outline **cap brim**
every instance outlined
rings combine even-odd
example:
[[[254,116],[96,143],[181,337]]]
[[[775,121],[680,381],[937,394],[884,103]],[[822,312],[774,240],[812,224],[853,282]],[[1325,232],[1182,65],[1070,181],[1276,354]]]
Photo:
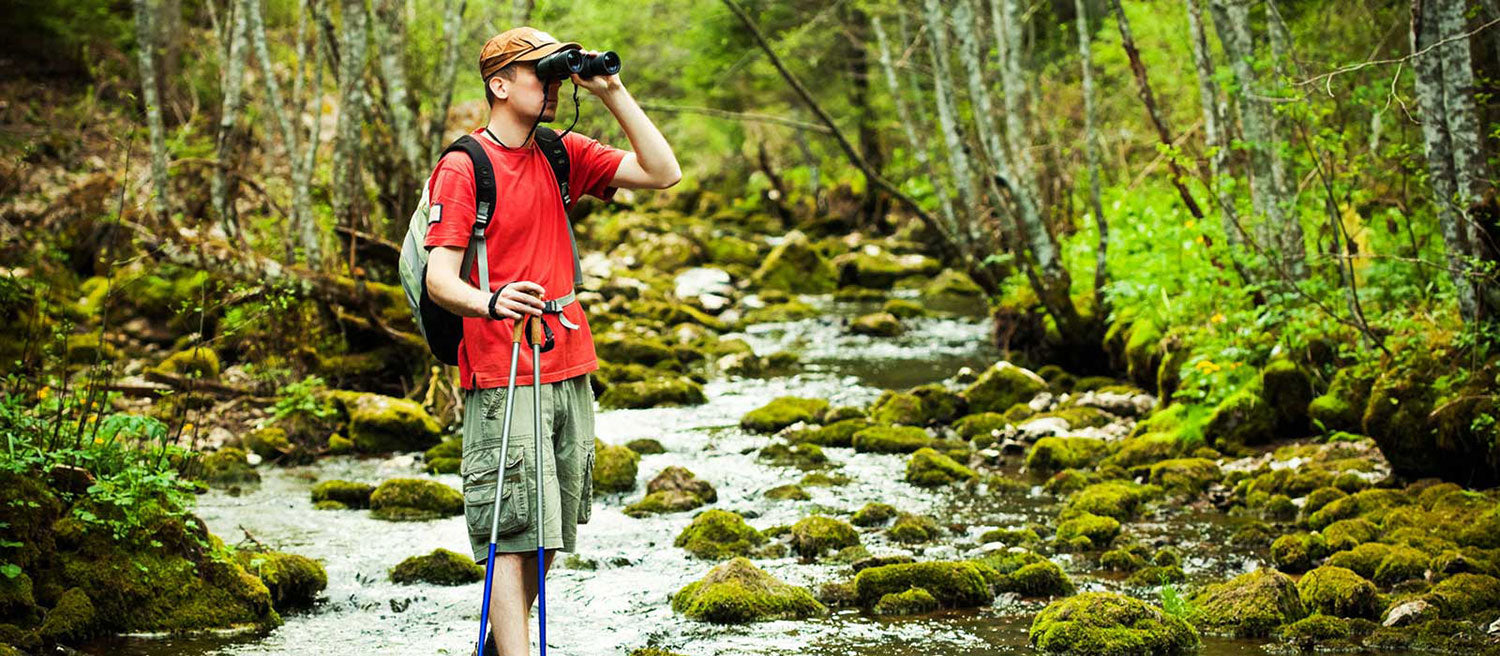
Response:
[[[564,42],[562,43],[554,43],[545,45],[516,57],[512,62],[521,61],[533,61],[541,59],[556,52],[569,49],[581,49],[581,45],[575,42]]]

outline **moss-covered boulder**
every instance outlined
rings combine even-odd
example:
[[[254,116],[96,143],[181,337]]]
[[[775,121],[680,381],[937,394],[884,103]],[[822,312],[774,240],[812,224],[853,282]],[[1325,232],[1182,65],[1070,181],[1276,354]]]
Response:
[[[814,246],[804,233],[794,230],[785,235],[781,242],[772,249],[751,276],[751,280],[757,287],[794,293],[818,294],[832,291],[836,285],[836,276],[834,268]]]
[[[672,610],[691,619],[719,624],[735,624],[777,619],[798,619],[826,612],[826,607],[819,603],[808,590],[781,582],[758,568],[746,558],[738,557],[712,568],[704,578],[689,584],[672,596]]]
[[[243,449],[225,446],[205,455],[200,459],[200,470],[202,479],[210,485],[217,487],[233,487],[238,485],[259,483],[261,477],[248,462],[248,455]]]
[[[871,406],[869,417],[875,424],[894,424],[914,426],[924,426],[933,419],[923,399],[915,394],[886,391]]]
[[[983,307],[979,302],[985,293],[968,275],[951,269],[944,269],[921,288],[921,297],[926,303],[940,307]]]
[[[917,254],[897,254],[871,246],[867,246],[861,250],[840,255],[832,260],[837,271],[840,286],[855,286],[872,289],[889,289],[899,280],[914,276],[928,277],[936,274],[941,268],[941,264],[928,256]]]
[[[370,504],[370,498],[376,487],[368,484],[335,479],[320,482],[311,489],[311,501],[317,503],[330,501],[339,503],[348,508],[368,508]]]
[[[906,544],[915,544],[929,542],[938,538],[941,534],[942,530],[935,520],[928,516],[910,513],[899,513],[896,520],[886,531],[887,537],[896,542]]]
[[[811,427],[787,434],[787,439],[801,442],[805,442],[822,446],[852,447],[853,435],[874,425],[865,418],[849,418],[831,422],[823,426]]]
[[[1331,553],[1357,548],[1362,543],[1373,541],[1380,536],[1380,530],[1378,526],[1362,518],[1335,521],[1321,531],[1327,551]]]
[[[994,585],[996,591],[1013,593],[1028,597],[1047,597],[1071,595],[1076,591],[1076,587],[1059,566],[1051,561],[1037,557],[1036,561],[1027,563],[1009,572],[1001,572]]]
[[[1379,594],[1374,584],[1352,571],[1344,568],[1326,565],[1309,571],[1297,583],[1298,592],[1305,608],[1311,612],[1340,617],[1355,617],[1373,619],[1378,618],[1381,608]]]
[[[774,442],[761,448],[757,455],[757,459],[776,466],[795,467],[805,469],[822,467],[827,465],[828,459],[820,446],[810,443],[787,444],[782,442]]]
[[[893,298],[887,300],[882,304],[881,311],[892,315],[899,319],[907,319],[924,317],[928,315],[928,310],[921,304],[910,300]]]
[[[938,609],[939,603],[933,595],[923,588],[914,587],[900,593],[889,593],[881,597],[872,608],[872,612],[877,615],[914,615],[930,612]]]
[[[850,521],[856,526],[867,527],[881,525],[897,515],[897,511],[895,507],[889,504],[878,502],[869,502],[854,513]]]
[[[877,453],[912,453],[931,444],[932,439],[924,429],[912,426],[873,426],[856,432],[851,438],[851,443],[855,451]]]
[[[693,509],[717,501],[717,493],[711,484],[696,477],[691,471],[679,466],[669,466],[661,471],[648,483],[646,497],[624,508],[624,513],[633,517],[641,517],[652,514],[680,512]]]
[[[1269,363],[1262,371],[1260,378],[1261,397],[1275,414],[1276,431],[1283,436],[1293,436],[1305,434],[1308,429],[1308,406],[1313,397],[1310,378],[1306,371],[1289,359],[1279,358]]]
[[[1402,545],[1394,545],[1376,568],[1373,579],[1379,585],[1389,587],[1408,580],[1424,578],[1431,557],[1421,550]]]
[[[921,562],[894,564],[865,568],[856,575],[855,584],[859,605],[870,608],[887,594],[898,594],[915,586],[928,590],[942,608],[973,608],[988,605],[993,599],[992,591],[979,567],[970,562]]]
[[[598,493],[628,492],[634,489],[641,455],[634,450],[626,447],[608,444],[595,437],[595,457],[593,473],[593,488]]]
[[[891,313],[882,311],[859,316],[849,322],[849,331],[855,334],[877,337],[892,337],[901,335],[905,330],[903,325],[899,319]]]
[[[747,311],[742,320],[744,324],[751,324],[796,321],[815,317],[820,314],[818,309],[807,303],[797,300],[792,300],[783,302],[774,303]]]
[[[1162,461],[1150,466],[1149,480],[1151,484],[1160,486],[1173,493],[1195,494],[1201,492],[1213,483],[1219,481],[1221,474],[1220,468],[1214,461],[1203,458],[1189,458]]]
[[[701,386],[697,383],[685,377],[671,376],[663,376],[651,379],[631,382],[611,384],[598,399],[601,409],[637,409],[670,406],[684,406],[701,405],[707,400]]]
[[[626,334],[606,334],[594,339],[597,356],[608,362],[620,365],[640,365],[651,367],[663,362],[673,360],[675,356],[673,350],[663,341],[657,338]]]
[[[1112,517],[1096,515],[1084,512],[1076,514],[1071,518],[1061,522],[1058,526],[1055,538],[1059,545],[1072,550],[1089,550],[1107,547],[1121,531],[1121,523]]]
[[[1161,490],[1153,486],[1115,480],[1093,484],[1070,496],[1066,505],[1060,514],[1061,518],[1066,519],[1075,515],[1085,513],[1110,517],[1122,521],[1130,519],[1138,513],[1144,503],[1158,494]]]
[[[665,453],[666,450],[659,440],[648,438],[637,438],[626,442],[624,446],[634,452],[641,455],[649,455]]]
[[[392,582],[400,584],[426,583],[438,585],[455,586],[484,580],[485,568],[475,563],[473,558],[446,549],[438,548],[429,554],[408,557],[390,570],[388,576]]]
[[[1253,386],[1230,395],[1215,408],[1204,430],[1206,436],[1218,450],[1229,452],[1236,452],[1248,446],[1263,444],[1274,438],[1277,418],[1276,411],[1261,396],[1259,390]]]
[[[1276,637],[1283,643],[1302,652],[1327,651],[1342,651],[1350,648],[1347,638],[1351,635],[1350,622],[1339,617],[1322,614],[1314,614],[1301,620],[1284,626],[1275,632]]]
[[[835,551],[859,544],[859,535],[855,528],[848,523],[831,517],[813,515],[802,519],[792,526],[790,546],[794,552],[805,558],[816,558],[828,551]]]
[[[1326,393],[1313,399],[1308,406],[1308,413],[1312,422],[1326,432],[1342,431],[1359,432],[1362,428],[1362,418],[1374,378],[1367,370],[1361,367],[1347,367],[1336,372]]]
[[[424,471],[430,474],[456,474],[461,471],[462,459],[462,441],[458,439],[447,439],[423,453]]]
[[[1367,579],[1373,578],[1380,564],[1391,551],[1390,545],[1373,542],[1367,542],[1351,549],[1337,552],[1330,555],[1325,561],[1326,565],[1348,569]]]
[[[358,450],[367,453],[379,453],[405,451],[423,451],[437,445],[441,439],[439,424],[415,401],[376,394],[341,391],[333,393],[333,398],[343,407],[349,418],[349,436]]]
[[[1054,602],[1042,610],[1034,619],[1030,629],[1030,643],[1042,653],[1090,656],[1178,656],[1196,652],[1200,638],[1194,628],[1181,619],[1167,614],[1157,607],[1136,599],[1109,592],[1088,592]]]
[[[53,607],[48,610],[37,632],[42,639],[52,642],[75,641],[88,637],[95,632],[97,613],[96,608],[84,590],[78,587],[73,587],[64,592]]]
[[[763,494],[767,498],[778,500],[784,500],[803,501],[812,499],[810,494],[799,484],[782,484],[769,489]]]
[[[1326,546],[1320,534],[1294,533],[1279,537],[1271,544],[1271,560],[1280,571],[1291,573],[1301,573],[1311,568],[1314,561],[1326,556]]]
[[[1103,462],[1126,468],[1149,465],[1164,460],[1172,459],[1184,455],[1187,445],[1180,435],[1174,432],[1146,432],[1126,438],[1119,443],[1118,450]]]
[[[171,375],[185,377],[209,379],[217,379],[220,373],[221,365],[220,360],[216,352],[209,348],[201,346],[197,346],[174,353],[157,365],[156,370]]]
[[[1076,469],[1092,465],[1105,455],[1109,444],[1103,440],[1087,437],[1044,437],[1036,442],[1028,452],[1026,460],[1027,471],[1044,476],[1066,469]]]
[[[241,551],[236,554],[238,562],[249,572],[259,577],[269,591],[274,607],[279,610],[311,606],[327,585],[327,572],[319,561],[301,555],[270,551],[261,552]]]
[[[925,447],[913,453],[908,461],[905,476],[906,482],[923,487],[936,487],[960,481],[977,480],[977,475],[974,471],[951,458],[929,447]]]
[[[1278,626],[1302,619],[1307,613],[1296,584],[1290,577],[1275,570],[1261,569],[1212,586],[1192,599],[1191,621],[1206,632],[1244,638],[1267,637]]]
[[[733,512],[717,509],[709,509],[695,516],[692,522],[674,539],[674,546],[682,548],[695,557],[714,560],[720,560],[728,557],[749,555],[753,548],[765,543],[767,539],[758,531],[747,524],[741,516]]]
[[[749,412],[740,419],[740,426],[746,430],[759,433],[773,433],[798,422],[817,423],[830,406],[825,399],[804,398],[785,396],[776,398],[765,405]]]
[[[972,412],[990,412],[1003,413],[1015,404],[1028,401],[1038,393],[1047,389],[1046,381],[1033,372],[1004,361],[1000,361],[982,373],[974,383],[964,390],[963,394]]]
[[[409,478],[395,478],[383,482],[369,495],[373,518],[391,521],[422,521],[463,514],[463,495],[447,485],[433,480]]]

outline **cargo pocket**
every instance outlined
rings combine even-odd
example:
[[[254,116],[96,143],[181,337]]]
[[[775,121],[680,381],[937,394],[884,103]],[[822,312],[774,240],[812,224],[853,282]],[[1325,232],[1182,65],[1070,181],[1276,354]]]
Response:
[[[465,515],[469,534],[488,542],[495,509],[496,472],[499,465],[492,454],[488,459],[475,452],[474,458],[465,458],[463,466]],[[511,446],[505,465],[505,478],[499,505],[499,517],[496,536],[502,537],[524,531],[529,523],[529,494],[525,485],[524,446]],[[475,463],[471,468],[469,464],[472,459]]]
[[[577,524],[585,524],[590,520],[593,497],[593,474],[595,459],[595,450],[591,444],[586,456],[581,484]]]

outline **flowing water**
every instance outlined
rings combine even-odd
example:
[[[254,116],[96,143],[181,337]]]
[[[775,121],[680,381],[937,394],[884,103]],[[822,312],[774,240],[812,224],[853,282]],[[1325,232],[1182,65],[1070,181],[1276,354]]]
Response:
[[[672,546],[673,539],[691,520],[692,512],[633,519],[620,512],[625,504],[641,496],[646,482],[667,465],[683,465],[717,487],[719,507],[740,512],[757,529],[792,523],[813,512],[846,512],[876,500],[967,528],[966,532],[914,550],[919,559],[965,558],[988,528],[1052,522],[1059,502],[1037,489],[1029,496],[923,490],[902,482],[905,456],[856,453],[844,447],[824,450],[850,483],[840,487],[808,487],[810,501],[779,501],[763,498],[765,489],[800,479],[802,471],[757,462],[754,452],[769,439],[741,431],[736,424],[743,414],[782,394],[826,398],[834,405],[867,405],[886,387],[901,388],[946,378],[965,365],[980,370],[999,356],[988,344],[989,323],[979,317],[907,320],[908,332],[894,339],[848,335],[841,323],[868,306],[822,301],[823,318],[751,327],[743,337],[761,354],[783,349],[800,353],[805,367],[798,375],[768,379],[715,379],[704,387],[710,402],[696,407],[599,412],[596,424],[600,438],[613,444],[644,437],[659,439],[667,452],[642,456],[635,493],[596,496],[591,522],[580,528],[579,555],[597,568],[565,568],[562,554],[547,578],[548,649],[561,656],[614,655],[652,644],[695,656],[739,654],[880,655],[987,655],[1032,653],[1026,631],[1041,603],[1002,596],[992,607],[889,620],[843,609],[821,618],[726,627],[684,620],[670,611],[670,595],[714,566]],[[329,573],[326,600],[309,610],[284,614],[285,625],[259,635],[180,637],[119,636],[92,644],[85,653],[147,656],[280,654],[289,656],[470,654],[476,635],[482,586],[393,585],[385,573],[403,559],[441,547],[468,553],[463,517],[428,522],[394,523],[370,519],[368,511],[317,511],[308,496],[316,480],[335,478],[375,483],[396,476],[425,476],[413,454],[381,459],[333,457],[302,468],[262,468],[262,485],[236,496],[216,490],[199,498],[199,513],[214,533],[234,543],[247,531],[272,548],[321,559]],[[1215,581],[1258,565],[1252,558],[1226,549],[1228,528],[1219,514],[1170,508],[1128,526],[1146,544],[1176,544],[1186,556],[1183,565],[1193,582]],[[846,564],[802,564],[793,556],[755,563],[782,581],[812,587],[850,577]],[[1122,581],[1066,554],[1053,557],[1083,589],[1122,589]],[[1264,654],[1258,643],[1205,637],[1203,655]],[[879,531],[861,533],[866,547],[877,555],[911,550],[889,542]],[[432,477],[458,488],[456,474]]]

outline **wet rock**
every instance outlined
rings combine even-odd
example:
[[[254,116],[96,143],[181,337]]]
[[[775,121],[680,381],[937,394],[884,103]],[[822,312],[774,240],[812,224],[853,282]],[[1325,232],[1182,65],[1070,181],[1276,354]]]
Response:
[[[700,405],[707,401],[701,386],[697,383],[685,377],[664,376],[659,378],[610,385],[597,401],[603,409],[637,409],[667,406],[683,406]]]
[[[853,436],[857,433],[874,425],[868,420],[861,418],[854,418],[836,421],[820,427],[809,428],[788,432],[787,439],[794,441],[805,442],[822,446],[847,447],[853,447]]]
[[[436,481],[410,478],[395,478],[383,482],[370,495],[371,516],[376,519],[391,521],[422,521],[463,514],[463,495],[456,490]]]
[[[1388,627],[1397,627],[1408,626],[1424,622],[1436,618],[1438,614],[1437,608],[1425,600],[1418,598],[1394,604],[1386,613],[1381,625]]]
[[[1214,447],[1227,452],[1237,452],[1248,446],[1263,444],[1274,438],[1277,418],[1275,409],[1265,402],[1258,390],[1252,387],[1232,394],[1216,407],[1204,430],[1207,437],[1212,440]]]
[[[1320,534],[1296,533],[1282,536],[1274,541],[1271,546],[1271,560],[1280,571],[1292,573],[1298,573],[1306,571],[1311,568],[1314,561],[1323,558],[1326,554],[1326,547]]]
[[[344,391],[332,392],[333,400],[342,407],[349,417],[349,436],[358,450],[368,453],[423,451],[440,443],[440,425],[415,401],[376,394]]]
[[[1307,613],[1295,583],[1291,578],[1275,570],[1261,569],[1235,578],[1227,582],[1213,585],[1193,599],[1192,621],[1205,631],[1243,638],[1266,637],[1278,626],[1302,619]]]
[[[993,412],[983,412],[964,416],[952,424],[954,429],[962,438],[973,440],[980,436],[993,437],[996,432],[1002,430],[1011,423],[1002,414]]]
[[[979,540],[983,543],[994,543],[1009,547],[1015,546],[1030,547],[1040,545],[1042,540],[1035,530],[1028,528],[1004,528],[989,530],[982,534]]]
[[[895,542],[906,544],[915,544],[929,542],[940,537],[942,530],[935,520],[928,516],[902,512],[898,514],[896,521],[886,531],[886,535]]]
[[[841,255],[833,259],[833,265],[838,272],[839,286],[856,286],[874,289],[890,289],[898,280],[912,276],[930,277],[941,269],[941,265],[934,259],[918,254],[896,255],[872,245],[867,245],[861,250]]]
[[[960,481],[977,480],[977,474],[972,470],[931,448],[924,447],[913,453],[908,462],[905,475],[906,482],[922,487],[936,487]]]
[[[217,379],[220,373],[221,366],[219,357],[212,349],[202,346],[198,346],[174,353],[164,360],[156,367],[157,371],[175,376],[208,379]]]
[[[914,426],[924,426],[931,420],[928,410],[922,398],[912,393],[900,393],[887,390],[871,405],[870,418],[875,424],[896,424]]]
[[[911,453],[928,446],[932,441],[931,437],[921,428],[910,426],[875,426],[855,432],[851,439],[851,444],[856,451],[878,453]]]
[[[1492,576],[1481,574],[1461,573],[1442,580],[1419,598],[1438,608],[1442,617],[1453,619],[1469,618],[1478,613],[1500,609],[1500,580]]]
[[[1261,396],[1274,412],[1277,432],[1282,435],[1302,435],[1308,432],[1308,406],[1312,398],[1311,382],[1306,371],[1290,360],[1280,358],[1270,362],[1260,374]]]
[[[1039,475],[1046,475],[1065,469],[1080,468],[1092,465],[1106,454],[1108,445],[1104,441],[1085,437],[1046,437],[1037,441],[1031,448],[1026,459],[1026,467],[1029,472]]]
[[[951,269],[944,269],[921,288],[921,297],[925,302],[942,306],[960,306],[978,304],[983,295],[983,290],[967,275]]]
[[[639,438],[628,441],[624,446],[640,455],[644,455],[665,453],[667,451],[658,440],[650,438]]]
[[[873,613],[877,615],[914,615],[930,612],[937,609],[939,604],[936,598],[924,588],[914,587],[899,593],[889,593],[881,597],[872,608]]]
[[[674,539],[674,546],[683,548],[689,553],[698,558],[718,560],[733,556],[748,556],[753,548],[766,543],[767,539],[758,531],[748,525],[739,514],[719,509],[709,509],[695,516],[691,524]]]
[[[1048,387],[1046,381],[1031,371],[1016,366],[1008,362],[1000,361],[980,375],[978,379],[962,393],[972,412],[1004,412],[1014,404],[1028,401],[1034,396]]]
[[[791,500],[802,501],[811,499],[811,495],[804,490],[799,484],[784,484],[769,489],[763,494],[767,498],[781,500]]]
[[[799,484],[808,487],[830,487],[846,485],[853,480],[846,475],[839,473],[829,474],[822,472],[809,472],[799,480]]]
[[[1109,592],[1089,592],[1051,603],[1034,618],[1030,631],[1030,643],[1042,653],[1063,654],[1108,654],[1112,656],[1176,656],[1194,653],[1199,647],[1198,633],[1184,621],[1142,601]]]
[[[1310,419],[1326,431],[1360,431],[1362,427],[1362,417],[1374,379],[1372,373],[1362,367],[1347,367],[1336,372],[1326,393],[1313,399],[1307,408]]]
[[[73,642],[90,636],[95,630],[96,611],[95,606],[82,588],[74,587],[67,590],[53,607],[47,612],[37,634],[46,641],[58,642],[63,641]]]
[[[430,474],[454,474],[459,473],[461,467],[462,451],[462,439],[447,439],[423,453],[424,471]]]
[[[889,314],[899,319],[908,319],[924,317],[928,315],[927,309],[922,305],[918,303],[904,299],[888,299],[882,305],[881,312]]]
[[[898,594],[913,587],[925,588],[937,601],[941,608],[973,608],[988,605],[993,597],[989,586],[978,566],[969,562],[922,562],[918,563],[891,564],[863,569],[854,578],[860,606],[871,607],[887,594]]]
[[[867,527],[880,525],[896,516],[897,510],[893,505],[877,502],[870,502],[855,512],[851,520],[855,526]]]
[[[1412,579],[1420,579],[1424,577],[1430,557],[1422,551],[1406,546],[1397,545],[1392,547],[1376,568],[1373,579],[1379,585],[1388,587]]]
[[[817,251],[804,233],[793,230],[767,255],[750,278],[759,288],[780,290],[792,293],[818,294],[832,291],[836,285],[835,271],[832,265]]]
[[[784,396],[774,399],[765,405],[749,412],[740,419],[740,426],[746,430],[761,433],[772,433],[799,422],[816,422],[829,408],[827,400]]]
[[[691,471],[679,466],[668,466],[648,483],[646,496],[641,500],[631,504],[624,509],[624,513],[633,517],[642,517],[648,514],[686,511],[717,500],[717,495],[712,485],[696,477]]]
[[[805,469],[823,466],[829,461],[822,449],[817,444],[801,443],[793,445],[777,442],[761,448],[757,455],[757,459],[765,461],[774,466],[783,466],[796,467]]]
[[[339,503],[349,508],[368,508],[370,504],[370,498],[376,487],[367,484],[335,479],[320,482],[311,489],[311,499],[314,503],[330,501]]]
[[[1135,571],[1126,581],[1126,585],[1138,587],[1153,587],[1171,584],[1182,583],[1186,581],[1186,574],[1179,565],[1166,566],[1152,565]]]
[[[1156,397],[1137,389],[1127,388],[1119,390],[1090,390],[1074,396],[1070,399],[1070,403],[1076,406],[1094,408],[1121,417],[1137,418],[1148,415],[1156,405]]]
[[[1319,650],[1337,651],[1348,648],[1346,641],[1351,635],[1350,623],[1346,619],[1320,614],[1316,614],[1280,628],[1276,633],[1278,639],[1282,642],[1304,652]]]
[[[1310,612],[1341,617],[1356,617],[1374,619],[1378,617],[1381,605],[1378,592],[1373,584],[1356,573],[1344,568],[1326,565],[1308,572],[1297,583],[1299,594],[1305,608]]]
[[[649,367],[674,359],[674,354],[671,348],[660,339],[614,333],[601,336],[595,340],[596,351],[599,357],[612,363],[623,364],[637,364]]]
[[[744,314],[742,321],[746,325],[762,323],[788,322],[817,317],[821,314],[817,309],[806,303],[796,300],[791,300],[753,309]]]
[[[242,449],[231,447],[223,447],[202,457],[200,461],[202,480],[215,487],[229,487],[244,484],[260,483],[260,475],[249,465],[248,454]]]
[[[316,601],[318,596],[327,586],[327,574],[323,565],[318,561],[301,555],[272,551],[261,552],[241,551],[236,554],[237,560],[246,571],[259,577],[270,592],[272,602],[277,611],[310,606]]]
[[[893,337],[904,333],[904,327],[896,316],[887,312],[877,312],[860,316],[850,322],[850,330],[855,334],[879,337]]]
[[[826,612],[826,608],[814,598],[806,589],[781,582],[758,568],[746,558],[739,557],[715,567],[702,579],[689,584],[677,592],[672,599],[672,610],[691,619],[719,624],[733,624],[776,619],[797,619]]]
[[[858,532],[849,524],[840,520],[824,516],[814,515],[802,519],[792,526],[790,545],[793,551],[804,558],[817,558],[827,551],[833,551],[860,544]]]
[[[1198,494],[1221,477],[1220,469],[1214,461],[1202,458],[1163,460],[1151,466],[1149,480],[1151,484],[1160,486],[1172,492],[1186,494]]]
[[[1352,549],[1334,553],[1327,558],[1326,565],[1344,568],[1351,570],[1365,578],[1373,578],[1380,564],[1391,551],[1391,545],[1369,542],[1357,546]]]
[[[1158,495],[1161,489],[1147,485],[1142,485],[1127,481],[1108,481],[1088,486],[1070,497],[1066,506],[1060,513],[1058,517],[1065,519],[1081,513],[1088,513],[1110,517],[1123,521],[1130,519],[1136,515],[1146,501]]]
[[[1090,513],[1080,513],[1058,524],[1055,540],[1058,545],[1074,551],[1084,551],[1106,547],[1118,536],[1121,528],[1120,522],[1111,517],[1095,515]]]
[[[595,437],[595,458],[593,474],[593,489],[599,493],[627,492],[634,489],[640,455],[637,451],[624,446],[610,445]]]
[[[1356,548],[1360,544],[1376,540],[1380,534],[1380,529],[1372,523],[1361,518],[1336,521],[1321,531],[1328,552],[1337,552]]]

